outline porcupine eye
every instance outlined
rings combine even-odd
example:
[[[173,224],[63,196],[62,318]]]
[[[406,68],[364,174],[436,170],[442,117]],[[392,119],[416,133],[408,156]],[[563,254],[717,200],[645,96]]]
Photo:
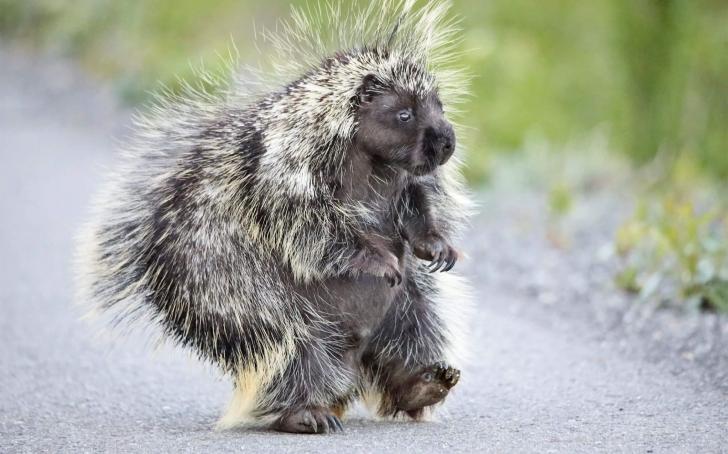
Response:
[[[413,115],[411,110],[410,109],[406,109],[401,111],[397,114],[399,120],[404,123],[408,122],[412,119]]]

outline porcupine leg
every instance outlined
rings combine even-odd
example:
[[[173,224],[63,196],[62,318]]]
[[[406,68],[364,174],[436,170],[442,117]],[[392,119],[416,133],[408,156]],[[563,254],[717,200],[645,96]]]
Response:
[[[379,414],[385,416],[395,415],[400,412],[404,412],[414,419],[422,418],[426,408],[442,401],[460,378],[460,371],[442,361],[450,347],[444,320],[439,317],[434,298],[439,291],[434,277],[414,267],[407,274],[402,292],[391,308],[379,330],[373,337],[363,359],[364,374],[373,390],[381,395],[378,405]],[[428,189],[419,183],[408,187],[402,200],[403,206],[402,233],[411,246],[412,253],[417,259],[429,261],[428,272],[449,271],[455,264],[459,255],[437,228],[436,217],[428,196]]]
[[[276,403],[267,412],[278,415],[271,427],[276,430],[294,433],[326,433],[342,431],[343,427],[336,410],[346,404],[355,386],[355,374],[346,357],[346,349],[339,344],[333,345],[325,341],[326,337],[320,333],[298,343],[296,355],[282,372],[272,383],[268,391],[269,395],[267,401]]]
[[[382,416],[395,416],[402,411],[414,419],[422,418],[426,408],[444,400],[451,388],[457,384],[460,376],[460,371],[447,365],[442,359],[448,341],[445,337],[442,322],[434,311],[433,302],[424,293],[430,291],[431,277],[424,275],[419,278],[422,282],[417,283],[409,275],[405,280],[405,290],[393,304],[383,323],[374,335],[362,359],[365,377],[368,382],[369,390],[379,394],[378,413]]]

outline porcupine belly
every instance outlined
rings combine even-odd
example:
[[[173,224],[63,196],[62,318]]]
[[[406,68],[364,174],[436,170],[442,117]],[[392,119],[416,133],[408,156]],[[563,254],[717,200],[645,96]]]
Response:
[[[349,343],[348,348],[353,362],[357,363],[371,336],[383,322],[392,304],[402,292],[406,291],[405,285],[390,286],[384,279],[365,275],[355,277],[330,279],[321,286],[316,293],[322,313],[330,313],[332,321],[336,322]],[[391,242],[392,251],[399,258],[404,270],[404,262],[406,258],[404,240],[398,239]]]
[[[312,302],[338,329],[348,343],[346,349],[350,364],[356,367],[363,351],[371,337],[384,320],[392,304],[402,292],[406,291],[406,285],[392,285],[381,277],[363,274],[358,276],[341,276],[332,278],[303,290],[309,297]],[[396,211],[393,202],[399,198],[402,190],[402,175],[388,167],[378,167],[370,163],[354,162],[353,169],[358,172],[369,173],[369,178],[351,180],[357,182],[346,187],[340,196],[356,199],[370,208],[378,220],[368,233],[382,243],[385,249],[397,257],[404,282],[409,248],[397,227]]]

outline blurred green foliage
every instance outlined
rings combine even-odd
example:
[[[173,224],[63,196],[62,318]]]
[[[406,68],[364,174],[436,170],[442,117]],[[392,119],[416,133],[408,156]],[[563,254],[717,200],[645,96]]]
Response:
[[[728,200],[724,198],[725,186],[701,181],[697,176],[701,171],[694,160],[681,156],[669,170],[670,178],[655,185],[640,200],[631,219],[624,223],[617,232],[615,246],[621,260],[621,269],[617,277],[617,284],[626,290],[640,295],[641,299],[652,302],[673,304],[685,302],[701,309],[728,311]]]
[[[608,128],[611,146],[644,163],[659,153],[669,160],[682,155],[692,156],[710,176],[728,177],[728,2],[721,0],[550,0],[541,3],[525,0],[454,0],[454,13],[461,16],[465,64],[474,76],[472,97],[468,107],[470,180],[478,181],[488,174],[489,154],[521,150],[529,137],[540,137],[558,146],[598,128]],[[190,62],[216,65],[216,52],[226,53],[233,38],[244,62],[258,59],[253,43],[253,23],[273,27],[277,18],[287,16],[289,0],[254,1],[250,0],[73,0],[0,0],[0,32],[43,47],[51,47],[76,57],[93,70],[112,79],[127,102],[138,103],[161,81],[173,89],[178,85],[177,77],[192,77]],[[306,0],[293,0],[295,4],[306,4]]]
[[[235,0],[202,1],[198,0],[130,0],[126,1],[106,0],[34,0],[27,2],[12,0],[0,0],[1,19],[0,30],[35,46],[67,54],[81,60],[84,65],[96,73],[112,80],[124,100],[131,104],[141,103],[162,83],[174,90],[180,86],[180,79],[194,79],[193,68],[203,61],[206,66],[221,64],[218,52],[226,55],[234,39],[238,43],[242,58],[254,58],[252,17],[272,24],[273,18],[286,14],[288,7],[284,2],[259,2]]]
[[[719,177],[728,177],[728,67],[728,2],[721,0],[615,0],[615,8],[617,45],[623,66],[622,83],[625,102],[621,107],[619,119],[615,124],[623,132],[621,146],[639,160],[645,161],[661,151],[669,157],[690,156],[697,160],[703,167]]]
[[[560,182],[551,187],[548,196],[548,200],[549,210],[552,215],[558,216],[562,216],[566,214],[571,210],[573,203],[573,195],[568,185],[562,182]]]
[[[484,1],[481,8],[469,8],[462,1],[468,45],[484,51],[474,53],[476,103],[470,107],[483,134],[479,136],[490,150],[520,150],[527,135],[538,134],[557,144],[597,127],[606,126],[610,129],[611,147],[622,151],[641,164],[658,155],[670,161],[685,154],[698,161],[708,173],[719,178],[728,176],[728,86],[728,2],[692,0],[593,0],[589,2],[558,0],[536,3],[524,0]]]
[[[660,194],[656,201],[641,202],[632,220],[623,225],[618,232],[616,244],[623,265],[616,277],[617,284],[625,290],[638,294],[642,300],[660,304],[680,304],[684,302],[696,308],[711,310],[728,311],[728,218],[723,211],[710,209],[676,191],[668,191]]]

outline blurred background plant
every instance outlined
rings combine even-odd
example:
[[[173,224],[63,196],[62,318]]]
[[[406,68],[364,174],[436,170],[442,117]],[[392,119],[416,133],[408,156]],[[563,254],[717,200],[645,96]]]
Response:
[[[622,266],[616,277],[619,286],[638,295],[640,300],[653,303],[674,305],[686,303],[693,308],[708,310],[728,311],[728,211],[725,196],[725,187],[701,180],[693,160],[681,157],[669,171],[671,176],[669,180],[664,179],[652,186],[639,202],[633,216],[618,229],[615,244]]]
[[[618,281],[624,288],[638,292],[645,298],[701,302],[698,306],[726,309],[726,252],[728,245],[724,181],[728,176],[728,3],[724,0],[553,0],[538,2],[521,0],[454,0],[454,12],[462,19],[464,60],[474,77],[472,97],[466,107],[468,133],[468,179],[476,186],[492,180],[501,156],[530,159],[533,147],[546,149],[552,157],[536,160],[543,173],[552,173],[544,188],[554,220],[568,212],[578,198],[574,193],[584,189],[584,176],[574,178],[572,170],[614,168],[607,162],[628,161],[634,171],[632,182],[639,199],[635,213],[616,234],[616,247],[624,259]],[[254,63],[260,58],[253,43],[253,23],[268,27],[287,14],[290,2],[302,6],[306,0],[128,0],[123,2],[112,0],[0,0],[0,34],[26,45],[72,56],[93,73],[109,80],[124,101],[134,106],[142,103],[161,82],[175,91],[181,79],[195,78],[193,67],[203,60],[208,67],[221,63],[217,53],[226,53],[233,38],[242,60]],[[596,138],[603,152],[589,154],[595,162],[584,167],[579,144]]]

